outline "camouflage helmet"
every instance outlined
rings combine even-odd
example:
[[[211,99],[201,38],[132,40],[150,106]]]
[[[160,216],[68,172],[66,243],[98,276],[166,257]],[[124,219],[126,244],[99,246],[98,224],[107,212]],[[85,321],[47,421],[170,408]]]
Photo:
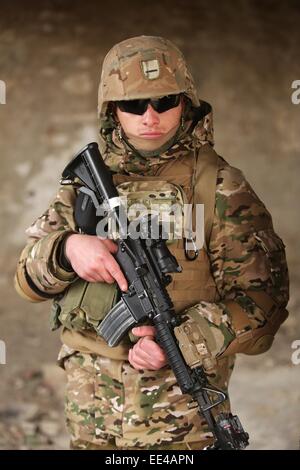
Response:
[[[98,98],[98,112],[101,127],[106,127],[108,103],[112,101],[139,99],[157,97],[172,94],[184,93],[191,101],[193,107],[198,107],[200,103],[197,94],[193,79],[188,69],[183,55],[173,43],[164,38],[152,36],[138,36],[123,41],[115,45],[108,53],[103,62]]]

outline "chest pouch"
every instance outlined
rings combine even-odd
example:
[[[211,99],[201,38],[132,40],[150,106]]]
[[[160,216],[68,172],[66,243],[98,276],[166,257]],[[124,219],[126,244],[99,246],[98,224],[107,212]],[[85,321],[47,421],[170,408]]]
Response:
[[[85,330],[92,330],[98,326],[101,321],[116,303],[119,299],[119,290],[116,284],[98,283],[91,283],[79,278],[67,288],[65,292],[54,299],[52,307],[51,318],[51,328],[55,329],[62,325],[68,329],[80,331]]]
[[[149,238],[153,239],[164,238],[168,244],[182,238],[183,234],[184,210],[184,205],[187,201],[186,195],[180,186],[166,181],[149,180],[145,181],[127,181],[119,184],[117,188],[123,203],[125,206],[129,224],[128,229],[129,234],[134,238]],[[108,223],[108,229],[113,233],[113,228]]]

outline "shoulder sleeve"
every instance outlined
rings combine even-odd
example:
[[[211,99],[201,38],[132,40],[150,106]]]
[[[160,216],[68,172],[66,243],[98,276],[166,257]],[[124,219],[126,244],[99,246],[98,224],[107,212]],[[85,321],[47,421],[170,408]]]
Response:
[[[218,170],[214,219],[208,252],[213,276],[216,284],[220,300],[216,303],[200,302],[185,313],[201,327],[208,346],[214,356],[220,357],[241,352],[248,354],[258,354],[267,350],[271,345],[276,331],[287,316],[286,306],[289,298],[289,285],[288,272],[285,254],[285,247],[280,237],[275,233],[270,214],[244,177],[241,171],[225,163]]]
[[[221,297],[235,295],[238,289],[258,291],[263,291],[274,298],[279,305],[286,305],[288,298],[288,276],[284,243],[274,230],[271,215],[245,178],[241,171],[228,165],[224,165],[219,171],[217,183],[215,213],[209,249],[212,271]]]
[[[76,231],[74,216],[74,208],[76,196],[75,188],[71,185],[61,185],[56,195],[47,210],[26,230],[27,237],[27,243],[20,256],[15,277],[15,286],[17,291],[21,296],[30,301],[37,302],[51,298],[61,292],[72,282],[77,278],[76,274],[72,271],[66,270],[58,263],[59,257],[59,249],[62,242],[67,235]]]

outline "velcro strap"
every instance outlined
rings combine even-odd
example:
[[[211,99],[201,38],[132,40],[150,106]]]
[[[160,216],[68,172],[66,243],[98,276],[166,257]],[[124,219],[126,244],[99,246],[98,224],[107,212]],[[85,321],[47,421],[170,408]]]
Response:
[[[25,266],[23,265],[24,266],[19,266],[15,275],[15,288],[19,295],[25,299],[26,300],[28,300],[32,302],[39,302],[47,300],[49,298],[42,295],[38,295],[34,290],[30,288],[25,273]]]
[[[285,309],[279,306],[271,296],[267,294],[263,291],[247,291],[246,293],[248,297],[250,297],[262,311],[263,314],[266,320],[272,324],[277,331],[278,327],[285,321],[288,315],[288,311]]]
[[[233,301],[224,301],[224,303],[230,312],[232,322],[232,326],[237,338],[238,343],[243,343],[247,341],[253,337],[252,327],[251,327],[249,319],[246,313],[242,307],[237,303]]]
[[[250,291],[246,291],[246,295],[252,299],[261,310],[262,310],[265,317],[268,321],[273,319],[275,313],[278,311],[279,307],[277,303],[272,299],[272,297],[267,294],[263,291],[252,291],[248,290]]]

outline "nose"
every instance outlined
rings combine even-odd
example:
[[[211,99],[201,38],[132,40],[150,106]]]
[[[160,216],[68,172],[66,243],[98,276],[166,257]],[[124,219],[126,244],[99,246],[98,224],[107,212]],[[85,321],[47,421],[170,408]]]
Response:
[[[149,103],[147,109],[145,112],[142,116],[142,123],[148,127],[151,127],[155,125],[159,124],[160,120],[159,115],[160,114],[156,112],[150,104]]]

